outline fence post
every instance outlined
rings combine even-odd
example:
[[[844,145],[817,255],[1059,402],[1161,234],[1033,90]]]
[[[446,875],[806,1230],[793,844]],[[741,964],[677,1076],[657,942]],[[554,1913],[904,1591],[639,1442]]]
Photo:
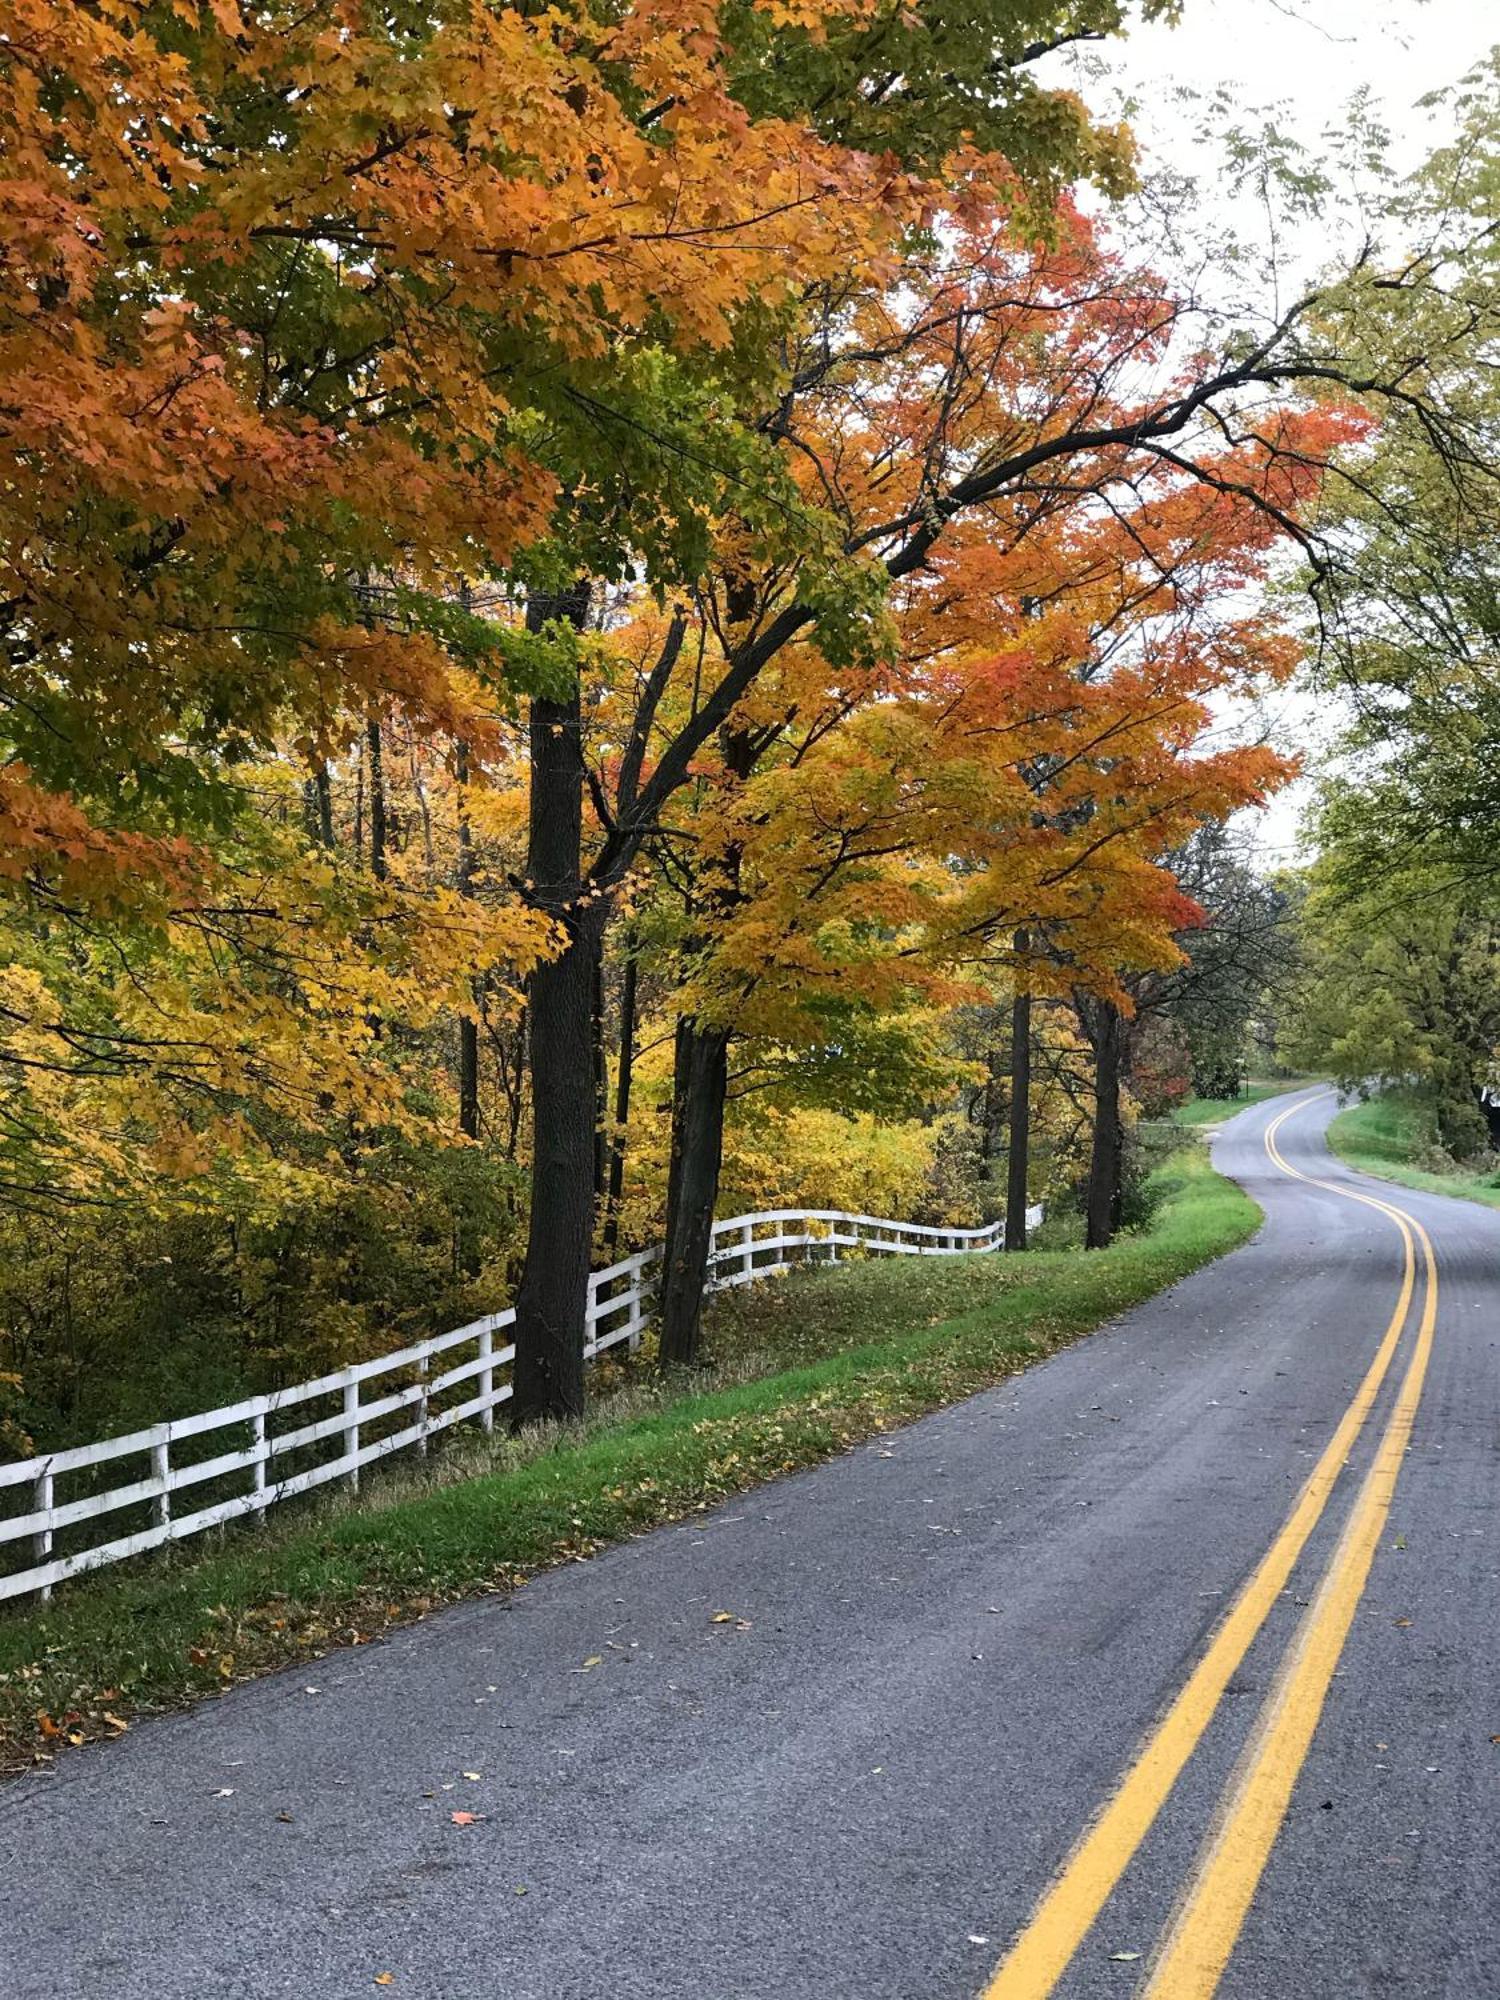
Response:
[[[255,1455],[252,1467],[252,1492],[255,1497],[254,1512],[263,1523],[268,1502],[266,1497],[268,1449],[265,1411],[259,1411],[252,1417],[252,1449]]]
[[[345,1384],[343,1396],[344,1427],[342,1433],[343,1456],[348,1460],[357,1461],[360,1436],[359,1413],[360,1398],[358,1379]],[[345,1478],[347,1489],[356,1494],[359,1489],[359,1468],[357,1462],[352,1462]]]
[[[430,1357],[424,1353],[417,1364],[420,1392],[418,1406],[418,1433],[417,1446],[419,1455],[425,1457],[428,1453],[429,1396],[428,1379],[430,1368]]]
[[[481,1395],[486,1399],[481,1414],[482,1427],[488,1433],[493,1433],[494,1421],[493,1397],[494,1391],[493,1346],[493,1331],[487,1323],[479,1335],[479,1357],[483,1364],[479,1377]]]
[[[627,1342],[627,1352],[634,1353],[640,1348],[644,1318],[642,1310],[644,1290],[644,1265],[638,1260],[630,1274],[630,1331]]]
[[[47,1561],[53,1552],[53,1536],[50,1519],[54,1503],[54,1482],[49,1459],[37,1474],[33,1483],[33,1512],[49,1517],[48,1523],[34,1533],[32,1539],[33,1556],[38,1564]],[[39,1594],[43,1602],[50,1600],[53,1586],[49,1583],[41,1587]]]
[[[742,1227],[742,1264],[744,1272],[748,1276],[754,1273],[754,1224],[746,1222]]]
[[[156,1525],[169,1528],[171,1517],[171,1497],[167,1482],[170,1470],[169,1455],[169,1440],[165,1437],[151,1448],[152,1476],[159,1488],[153,1502]]]

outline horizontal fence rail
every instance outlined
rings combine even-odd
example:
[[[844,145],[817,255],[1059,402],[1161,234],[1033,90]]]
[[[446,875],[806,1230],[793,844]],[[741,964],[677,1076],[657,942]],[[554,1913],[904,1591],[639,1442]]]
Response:
[[[361,1468],[404,1449],[425,1453],[431,1439],[457,1424],[475,1420],[487,1431],[510,1394],[514,1343],[500,1339],[516,1320],[511,1308],[376,1358],[218,1409],[0,1467],[0,1525],[0,1601],[40,1593],[73,1576],[219,1526],[337,1480],[357,1490]],[[836,1261],[843,1250],[900,1255],[948,1255],[999,1250],[1004,1221],[976,1229],[940,1228],[830,1210],[771,1210],[717,1221],[712,1232],[709,1289],[739,1285],[784,1272],[797,1262]],[[590,1275],[585,1335],[587,1359],[623,1343],[633,1351],[651,1320],[662,1252],[657,1246]],[[1028,1229],[1041,1220],[1041,1208],[1027,1211]],[[117,1466],[124,1483],[105,1484]]]

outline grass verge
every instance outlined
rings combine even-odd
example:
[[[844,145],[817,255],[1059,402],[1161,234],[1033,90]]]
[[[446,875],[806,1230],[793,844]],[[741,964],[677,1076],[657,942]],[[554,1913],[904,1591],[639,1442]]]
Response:
[[[1416,1163],[1439,1152],[1431,1115],[1417,1100],[1400,1092],[1392,1092],[1346,1107],[1329,1125],[1327,1136],[1331,1149],[1353,1167],[1374,1176],[1419,1190],[1434,1191],[1500,1208],[1500,1190],[1493,1172],[1471,1173],[1456,1165],[1451,1170],[1420,1166]]]
[[[1301,1077],[1248,1082],[1240,1097],[1233,1099],[1210,1099],[1191,1097],[1176,1107],[1171,1116],[1177,1124],[1195,1127],[1221,1122],[1251,1105],[1304,1088],[1318,1079]]]
[[[710,1506],[747,1487],[829,1458],[861,1440],[997,1383],[1244,1241],[1259,1223],[1259,1209],[1189,1145],[1156,1170],[1152,1221],[1105,1252],[1037,1251],[1015,1256],[868,1261],[801,1275],[726,1297],[714,1307],[710,1329],[717,1385],[669,1383],[621,1393],[582,1431],[493,1442],[483,1467],[460,1457],[404,1492],[396,1479],[365,1499],[225,1538],[216,1549],[146,1559],[68,1587],[52,1605],[0,1618],[0,1769],[22,1769],[70,1744],[121,1731],[134,1717],[199,1698],[274,1668],[370,1637],[464,1595],[513,1589],[539,1571]]]

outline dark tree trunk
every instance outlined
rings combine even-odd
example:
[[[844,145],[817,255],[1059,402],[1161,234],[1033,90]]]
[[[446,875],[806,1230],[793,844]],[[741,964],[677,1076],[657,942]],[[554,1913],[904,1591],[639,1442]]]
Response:
[[[1026,1214],[1029,1170],[1029,1104],[1031,1065],[1031,995],[1018,987],[1013,999],[1010,1107],[1004,1245],[1007,1251],[1025,1250],[1027,1238]],[[1029,941],[1025,932],[1019,932],[1014,939],[1019,973],[1023,973]]]
[[[1107,1002],[1095,1002],[1091,1009],[1093,1028],[1091,1035],[1095,1058],[1095,1104],[1087,1201],[1086,1246],[1092,1249],[1108,1247],[1118,1223],[1121,1199],[1122,1133],[1120,1114],[1120,1087],[1123,1022],[1118,1010]]]
[[[593,1226],[597,1096],[592,1051],[595,984],[608,912],[607,898],[586,895],[582,879],[582,811],[584,780],[580,699],[576,688],[567,700],[536,699],[531,708],[530,832],[528,862],[532,902],[559,922],[567,939],[560,956],[540,964],[531,976],[528,1006],[533,1132],[532,1184],[526,1255],[516,1303],[513,1425],[518,1428],[543,1418],[577,1419],[584,1409],[583,1347]],[[533,599],[527,625],[534,631],[549,619],[565,618],[581,629],[588,615],[589,587],[585,581],[559,599]]]
[[[591,1002],[590,1052],[594,1089],[594,1165],[593,1186],[596,1203],[604,1198],[608,1168],[608,1073],[604,1047],[604,967],[602,947],[593,967],[593,990]]]
[[[595,1090],[589,1059],[594,969],[602,944],[606,910],[597,902],[572,925],[569,946],[559,958],[539,966],[532,977],[530,997],[530,1065],[533,1117],[531,1206],[525,1262],[517,1298],[516,1351],[512,1420],[516,1428],[543,1418],[577,1419],[584,1411],[583,1347],[594,1216]]]
[[[379,721],[372,717],[367,728],[370,779],[369,792],[371,873],[380,881],[387,878],[387,815],[383,771],[381,732]]]
[[[700,1347],[701,1316],[722,1158],[730,1028],[679,1020],[675,1046],[672,1143],[661,1301],[661,1362],[664,1367],[694,1363]],[[721,874],[706,886],[703,898],[704,911],[716,920],[729,916],[740,900],[740,849],[732,843],[725,851]],[[721,740],[727,777],[743,784],[754,768],[758,749],[753,731],[725,728]],[[740,603],[737,615],[748,616],[749,603]]]
[[[617,1247],[623,1188],[627,1128],[631,1102],[636,1031],[638,966],[635,954],[633,950],[625,959],[621,992],[618,1059],[614,1111],[614,1133],[610,1150],[604,1242],[605,1252],[612,1257]]]
[[[699,1354],[702,1308],[722,1157],[729,1035],[726,1029],[705,1029],[688,1020],[679,1020],[676,1030],[672,1137],[668,1195],[668,1228],[663,1260],[660,1305],[662,1367],[693,1364]]]
[[[459,1022],[459,1123],[461,1132],[470,1139],[478,1140],[481,1125],[479,1079],[478,1030],[476,1020],[464,1015]]]
[[[315,793],[318,839],[325,849],[332,850],[335,844],[331,783],[327,763],[320,758],[315,770],[313,783]]]
[[[529,1040],[529,1015],[524,1005],[515,1029],[513,1060],[508,1062],[502,1058],[502,1074],[507,1097],[508,1119],[506,1157],[513,1162],[517,1154],[524,1110]]]

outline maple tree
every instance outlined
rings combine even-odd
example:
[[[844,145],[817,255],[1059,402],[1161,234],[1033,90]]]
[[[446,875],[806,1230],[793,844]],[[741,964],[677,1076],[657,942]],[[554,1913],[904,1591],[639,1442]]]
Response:
[[[1154,467],[1221,498],[1247,500],[1290,545],[1321,561],[1316,535],[1295,517],[1295,497],[1359,427],[1331,398],[1336,390],[1372,401],[1404,393],[1405,364],[1378,365],[1338,341],[1364,310],[1366,277],[1355,273],[1342,293],[1300,300],[1253,345],[1228,340],[1221,355],[1180,353],[1183,308],[1156,279],[1101,249],[1081,217],[1064,209],[1047,244],[1032,244],[976,193],[956,225],[914,244],[899,283],[815,291],[803,342],[789,357],[788,389],[763,423],[798,471],[803,504],[789,545],[782,514],[760,520],[739,504],[727,519],[716,567],[693,585],[714,645],[684,654],[683,629],[669,622],[655,663],[643,662],[634,718],[620,724],[617,792],[593,791],[601,836],[587,863],[570,876],[570,901],[590,916],[548,977],[575,990],[570,1033],[580,1037],[608,905],[669,803],[690,780],[698,760],[807,642],[840,675],[865,670],[881,655],[891,588],[940,565],[943,552],[1010,498],[1022,502],[1027,534],[1083,487],[1108,499]],[[594,1087],[560,1071],[532,1081],[547,1129],[572,1149],[572,1166],[557,1168],[572,1205],[533,1204],[533,1242],[579,1236],[588,1218]],[[1039,394],[1025,371],[1041,339],[1067,361]],[[695,676],[691,712],[675,726],[667,689],[683,666]],[[566,793],[581,800],[587,774],[574,752],[558,749],[573,766]],[[1285,410],[1285,394],[1301,383],[1310,399],[1301,414]],[[1244,449],[1268,474],[1247,480],[1233,455]],[[563,842],[569,864],[578,851],[569,824]],[[862,465],[879,469],[862,491]]]
[[[1119,860],[1163,851],[1193,823],[1255,798],[1284,768],[1265,752],[1187,758],[1209,693],[1288,673],[1296,647],[1261,614],[1218,616],[1215,603],[1251,585],[1316,484],[1321,456],[1359,420],[1321,410],[1266,415],[1259,438],[1215,455],[1080,465],[1040,502],[1031,486],[961,518],[896,592],[858,650],[830,659],[822,644],[794,638],[774,654],[693,763],[689,847],[675,822],[656,844],[663,869],[684,880],[689,914],[663,1310],[663,1353],[682,1360],[693,1354],[716,1193],[730,1034],[857,1048],[861,1021],[916,999],[919,982],[951,1003],[961,989],[932,984],[936,951],[962,956],[984,930],[1046,929],[1048,960],[1067,959],[1118,994],[1118,969],[1166,950],[1185,913],[1160,870]],[[1158,285],[1140,279],[1108,292],[1109,270],[1080,222],[1061,248],[1026,250],[996,237],[955,247],[950,290],[924,293],[913,325],[862,318],[848,376],[812,384],[827,394],[826,431],[802,430],[806,489],[838,505],[847,542],[859,544],[864,520],[906,506],[947,455],[971,454],[1025,402],[1065,427],[1076,395],[1095,424],[1108,420],[1098,381],[1110,353],[1135,356],[1172,312]],[[693,706],[710,669],[731,657],[736,630],[783,584],[777,569],[753,570],[754,543],[736,523],[690,641],[680,612],[636,693],[663,732],[696,728]],[[683,658],[692,663],[690,715],[673,709],[673,676]],[[1082,263],[1097,287],[1070,311]],[[608,707],[599,719],[606,743],[619,720]]]
[[[532,11],[460,0],[427,10],[17,0],[0,41],[0,454],[0,1187],[16,1266],[36,1258],[78,1302],[116,1254],[174,1318],[160,1254],[203,1267],[206,1321],[255,1323],[256,1367],[369,1348],[394,1324],[517,1298],[517,1419],[581,1408],[584,1285],[597,1247],[669,1237],[665,1352],[690,1354],[727,1126],[744,1145],[726,1183],[743,1200],[825,1198],[968,1219],[994,1195],[967,1154],[969,1104],[994,1065],[953,1023],[1009,1007],[1013,1067],[1036,1055],[1036,1123],[1068,1150],[1085,1013],[1128,1069],[1128,1008],[1173,972],[1194,918],[1168,864],[1183,838],[1281,779],[1274,756],[1199,742],[1206,703],[1289,669],[1295,648],[1254,600],[1281,551],[1297,551],[1328,614],[1349,615],[1349,498],[1378,420],[1392,433],[1390,491],[1426,436],[1446,475],[1489,420],[1464,371],[1481,288],[1364,263],[1253,330],[1217,319],[1118,248],[1066,190],[1129,184],[1131,143],[1042,79],[1048,51],[1120,30],[1115,0],[1000,0],[908,10],[684,0]],[[1028,1090],[1015,1066],[1008,1087],[1011,1230],[1027,1196]],[[1115,1088],[1102,1073],[1093,1113],[1100,1187],[1119,1182]]]

